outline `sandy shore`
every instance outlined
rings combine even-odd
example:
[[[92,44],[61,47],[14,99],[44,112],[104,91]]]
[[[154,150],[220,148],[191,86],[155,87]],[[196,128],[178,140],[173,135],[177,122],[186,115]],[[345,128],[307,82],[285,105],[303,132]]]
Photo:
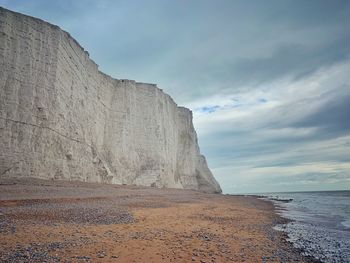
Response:
[[[281,222],[281,218],[275,215],[273,204],[251,197],[204,194],[187,190],[143,188],[123,186],[91,184],[75,182],[54,182],[30,179],[32,180],[0,180],[0,262],[7,262],[307,262],[289,243],[285,242],[282,234],[272,229],[275,224]]]

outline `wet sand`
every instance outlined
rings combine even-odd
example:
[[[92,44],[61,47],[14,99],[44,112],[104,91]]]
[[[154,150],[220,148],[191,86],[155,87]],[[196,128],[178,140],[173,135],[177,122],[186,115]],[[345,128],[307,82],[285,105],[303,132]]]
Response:
[[[272,229],[273,225],[284,221],[275,214],[273,204],[253,197],[206,194],[188,190],[160,189],[142,187],[107,185],[76,182],[54,182],[35,179],[7,180],[1,179],[0,184],[0,262],[7,262],[309,262],[285,240],[283,234]]]

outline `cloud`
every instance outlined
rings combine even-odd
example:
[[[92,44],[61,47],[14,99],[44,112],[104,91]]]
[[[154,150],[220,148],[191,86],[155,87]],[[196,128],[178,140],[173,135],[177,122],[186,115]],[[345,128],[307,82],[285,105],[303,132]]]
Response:
[[[350,65],[350,61],[321,69],[308,77],[299,80],[271,83],[267,86],[263,85],[249,91],[228,96],[222,96],[216,95],[210,98],[200,100],[192,103],[197,107],[202,103],[210,103],[222,106],[218,110],[208,115],[199,111],[194,111],[194,119],[197,130],[202,151],[207,155],[209,163],[223,185],[224,191],[237,191],[242,192],[272,190],[274,185],[275,189],[286,190],[304,189],[306,182],[313,182],[316,174],[320,174],[319,181],[313,185],[325,189],[331,187],[350,187],[349,176],[350,128],[348,120],[350,106],[349,101],[350,89],[346,83],[350,83],[348,72]],[[224,107],[229,104],[239,103],[241,107]],[[230,187],[238,182],[243,186],[239,189]],[[323,180],[322,174],[327,174],[327,180]],[[247,181],[251,182],[244,187]],[[263,103],[259,98],[264,98]],[[278,178],[273,177],[278,173]]]
[[[323,95],[320,99],[326,101],[317,111],[310,114],[306,116],[300,120],[294,123],[295,126],[304,127],[319,127],[323,129],[329,133],[334,133],[338,134],[347,133],[350,131],[350,123],[349,119],[350,113],[350,85],[346,85],[340,88],[344,92],[331,92]]]
[[[218,105],[214,105],[212,106],[204,106],[200,108],[195,109],[195,111],[201,112],[204,113],[212,113],[220,109],[220,106]]]
[[[340,62],[349,58],[350,51],[350,47],[348,44],[350,41],[350,35],[345,36],[330,43],[322,43],[323,45],[296,44],[280,45],[273,53],[268,56],[251,58],[242,58],[237,60],[232,66],[231,71],[240,76],[238,83],[247,82],[255,84],[258,84],[287,76],[297,79],[311,74],[325,65],[329,66],[335,63]]]

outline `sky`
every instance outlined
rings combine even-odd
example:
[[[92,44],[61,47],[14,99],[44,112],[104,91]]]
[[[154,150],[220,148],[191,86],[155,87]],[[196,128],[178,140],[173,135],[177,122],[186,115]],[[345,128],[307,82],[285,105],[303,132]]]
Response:
[[[100,70],[116,78],[131,79],[143,82],[156,83],[180,105],[190,108],[193,112],[193,119],[202,153],[206,156],[209,166],[225,193],[243,193],[350,189],[350,1],[296,0],[218,0],[214,1],[198,0],[124,0],[119,1],[107,0],[54,1],[40,0],[0,0],[0,6],[16,11],[41,18],[66,30],[90,53],[90,57],[99,65]]]

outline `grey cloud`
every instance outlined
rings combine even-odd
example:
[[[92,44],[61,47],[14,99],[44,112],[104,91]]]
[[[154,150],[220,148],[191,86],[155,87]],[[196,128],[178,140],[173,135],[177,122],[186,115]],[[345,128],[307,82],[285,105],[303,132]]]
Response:
[[[200,144],[203,151],[208,157],[210,165],[215,168],[234,164],[238,166],[243,165],[253,168],[269,166],[281,167],[297,165],[306,162],[324,162],[331,161],[340,163],[345,162],[350,162],[350,157],[348,153],[350,149],[350,128],[349,124],[350,108],[350,86],[341,86],[319,95],[315,94],[314,97],[301,100],[296,104],[289,104],[274,108],[272,112],[254,116],[250,119],[244,118],[246,126],[239,123],[233,123],[226,128],[216,132],[200,136]],[[293,133],[293,129],[302,129],[305,128],[313,128],[312,132],[299,135]],[[349,136],[349,139],[339,142],[331,142],[343,136]],[[294,114],[297,109],[297,113],[291,120],[287,114]],[[290,133],[283,134],[283,129],[291,129]],[[314,104],[318,105],[311,111],[309,106]]]
[[[348,59],[350,54],[350,48],[349,44],[350,40],[350,30],[349,35],[320,47],[301,45],[287,45],[281,46],[268,57],[241,59],[234,63],[231,69],[232,73],[239,77],[239,82],[246,82],[254,84],[259,84],[262,82],[271,81],[278,78],[289,76],[296,80],[310,75],[320,68],[334,64]]]
[[[328,134],[331,133],[335,133],[333,136],[345,134],[350,134],[350,86],[345,86],[345,89],[347,89],[347,94],[337,94],[337,96],[330,97],[330,99],[316,112],[309,115],[294,123],[295,126],[302,127],[318,127],[322,129],[322,131]],[[327,93],[323,96],[331,96],[332,94]]]
[[[326,0],[295,1],[277,1],[272,2],[274,7],[269,17],[269,21],[273,22],[278,21],[289,26],[300,26],[305,27],[309,26],[328,25],[337,24],[340,22],[348,20],[349,4],[348,0],[337,0],[330,2]]]
[[[338,173],[324,173],[320,172],[316,173],[306,173],[293,175],[293,181],[290,180],[290,178],[283,176],[278,176],[274,177],[274,183],[277,184],[285,183],[286,184],[310,184],[314,183],[321,184],[326,184],[330,182],[342,182],[347,181],[348,177],[349,178],[347,173],[343,171],[342,171]],[[266,184],[270,181],[265,181]]]

